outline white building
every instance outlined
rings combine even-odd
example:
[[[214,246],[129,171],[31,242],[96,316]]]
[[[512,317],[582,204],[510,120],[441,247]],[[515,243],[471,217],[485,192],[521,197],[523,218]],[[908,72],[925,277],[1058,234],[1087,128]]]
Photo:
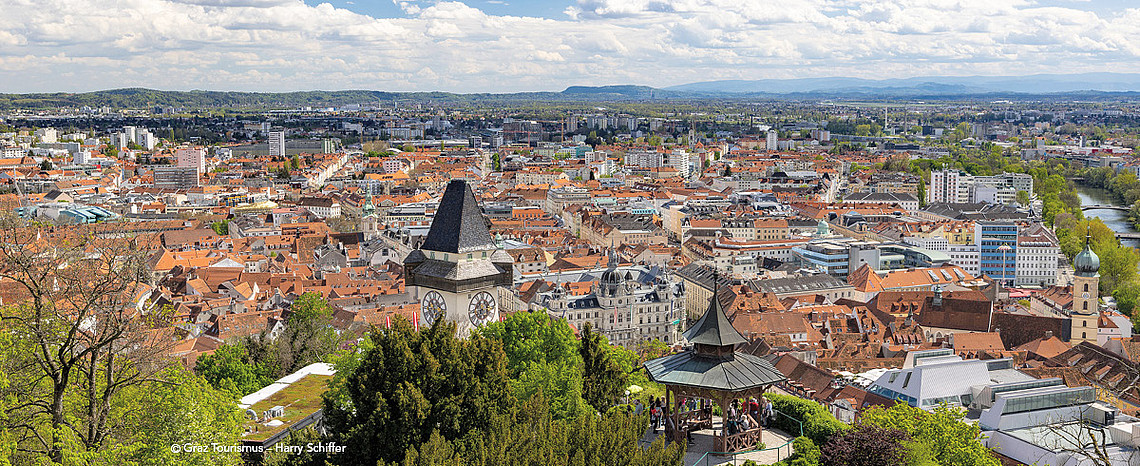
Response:
[[[285,131],[276,131],[274,132],[269,132],[268,135],[269,155],[272,157],[284,157],[286,153]]]
[[[588,323],[606,335],[612,344],[633,348],[642,341],[659,340],[668,344],[676,343],[680,328],[678,321],[684,307],[684,296],[679,280],[660,273],[655,274],[645,266],[618,267],[611,261],[611,266],[596,279],[598,283],[585,295],[571,295],[560,286],[537,297],[538,304],[552,317],[566,319],[573,327],[580,328]]]
[[[58,142],[58,131],[53,128],[42,128],[36,130],[34,134],[41,142],[46,143],[54,143]]]
[[[1060,252],[1058,240],[1052,231],[1040,224],[1035,224],[1018,232],[1015,268],[1015,279],[1014,286],[1024,286],[1043,287],[1055,285],[1058,271],[1058,257]]]
[[[766,134],[766,142],[765,149],[768,151],[773,151],[778,150],[778,134],[776,130],[769,129]]]

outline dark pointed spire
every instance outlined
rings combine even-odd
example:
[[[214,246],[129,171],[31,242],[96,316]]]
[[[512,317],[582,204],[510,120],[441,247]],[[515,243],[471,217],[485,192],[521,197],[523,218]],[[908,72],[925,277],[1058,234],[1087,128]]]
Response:
[[[719,296],[719,274],[714,269],[714,290],[709,307],[706,312],[696,324],[685,333],[685,337],[690,343],[720,347],[729,346],[748,342],[741,333],[732,326],[720,303]]]
[[[443,195],[428,234],[421,248],[426,250],[455,253],[464,253],[474,251],[495,249],[495,245],[484,220],[482,212],[469,185],[463,180],[452,180],[448,185]]]

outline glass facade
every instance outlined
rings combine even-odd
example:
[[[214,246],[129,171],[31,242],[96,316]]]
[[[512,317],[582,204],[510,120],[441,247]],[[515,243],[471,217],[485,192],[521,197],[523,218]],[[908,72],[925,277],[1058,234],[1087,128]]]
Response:
[[[1008,224],[1001,223],[987,224],[978,223],[979,264],[981,274],[987,275],[1008,285],[1012,285],[1015,277],[1016,267],[1017,240],[1018,226],[1012,223]]]
[[[1097,400],[1094,387],[1077,387],[1061,391],[1046,393],[1017,396],[1007,399],[1003,414],[1010,414],[1050,409],[1091,403]]]

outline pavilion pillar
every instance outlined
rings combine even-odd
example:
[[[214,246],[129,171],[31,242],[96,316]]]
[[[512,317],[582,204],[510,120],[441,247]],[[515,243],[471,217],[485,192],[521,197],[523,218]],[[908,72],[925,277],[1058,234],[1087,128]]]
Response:
[[[729,422],[730,396],[729,392],[721,392],[722,422],[721,445],[717,446],[720,451],[728,452],[728,434],[727,427]]]
[[[682,427],[681,422],[681,400],[676,391],[673,391],[673,402],[671,406],[672,407],[675,442],[685,442],[687,439],[687,434]]]

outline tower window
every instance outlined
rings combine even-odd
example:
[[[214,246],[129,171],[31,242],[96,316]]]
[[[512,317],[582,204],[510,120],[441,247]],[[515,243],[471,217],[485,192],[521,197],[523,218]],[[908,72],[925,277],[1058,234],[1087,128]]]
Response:
[[[1086,301],[1084,302],[1083,303],[1083,310],[1088,310],[1088,302]]]
[[[1082,338],[1087,338],[1087,336],[1086,332],[1082,332]]]
[[[1087,321],[1083,321],[1082,323],[1082,327],[1087,327],[1087,323],[1088,323]]]
[[[1083,290],[1084,292],[1088,292],[1089,290],[1089,284],[1087,283],[1084,284],[1084,288]]]

